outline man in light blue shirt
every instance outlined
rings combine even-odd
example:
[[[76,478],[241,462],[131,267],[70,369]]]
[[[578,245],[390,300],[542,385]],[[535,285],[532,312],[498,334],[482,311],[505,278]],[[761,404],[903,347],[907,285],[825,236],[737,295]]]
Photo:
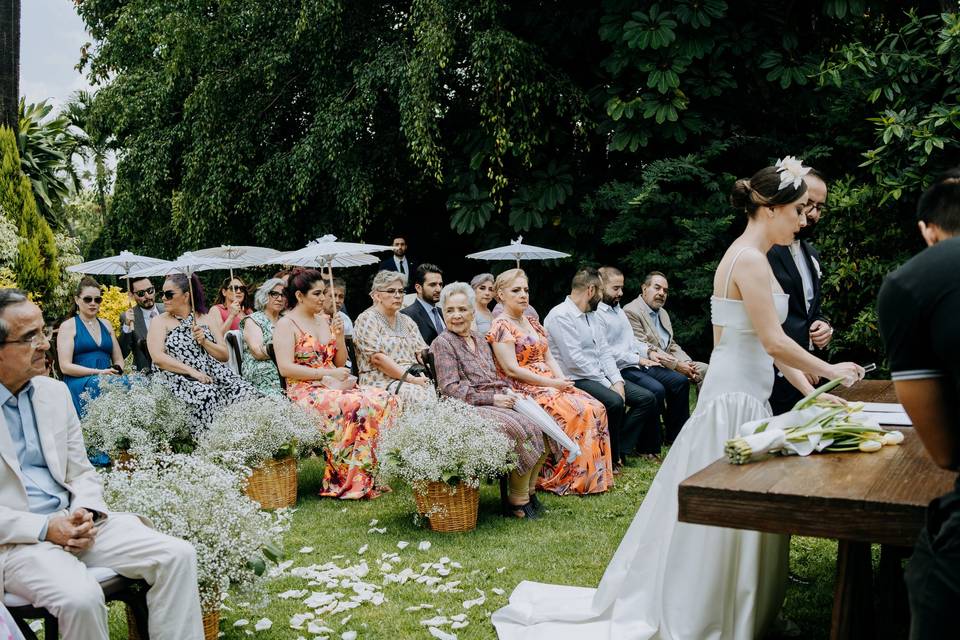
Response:
[[[571,379],[576,387],[592,395],[606,407],[613,459],[616,466],[624,463],[627,455],[637,454],[655,456],[660,454],[661,442],[656,399],[653,393],[628,380],[624,380],[608,346],[601,322],[594,314],[601,299],[601,279],[598,271],[593,268],[582,268],[573,277],[570,295],[547,314],[544,325],[548,333],[550,349],[565,375]]]
[[[656,397],[659,414],[663,415],[667,444],[672,443],[689,417],[689,379],[682,374],[667,368],[649,357],[650,345],[637,339],[630,323],[620,304],[623,293],[624,277],[622,272],[615,267],[607,266],[600,269],[603,282],[602,299],[596,313],[602,323],[604,332],[612,354],[623,378],[651,391]],[[669,333],[667,339],[663,344],[669,344]]]

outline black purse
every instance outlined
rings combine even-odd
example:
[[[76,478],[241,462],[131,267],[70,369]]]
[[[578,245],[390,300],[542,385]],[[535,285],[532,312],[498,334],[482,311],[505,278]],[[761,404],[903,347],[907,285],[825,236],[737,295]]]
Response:
[[[405,370],[400,379],[392,382],[387,385],[386,389],[391,392],[398,394],[400,389],[409,376],[425,376],[435,384],[436,380],[435,372],[433,368],[433,356],[429,349],[424,349],[419,353],[421,360],[426,364],[415,363],[411,365]],[[396,387],[391,390],[391,386],[396,382]]]

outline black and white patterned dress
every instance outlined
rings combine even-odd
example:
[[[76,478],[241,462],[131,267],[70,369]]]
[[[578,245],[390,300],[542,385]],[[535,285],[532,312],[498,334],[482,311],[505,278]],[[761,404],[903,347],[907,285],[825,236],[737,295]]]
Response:
[[[220,410],[237,402],[262,397],[261,393],[251,384],[233,372],[228,366],[209,355],[195,339],[192,332],[193,318],[191,313],[166,335],[164,349],[166,354],[195,369],[210,376],[212,384],[204,384],[188,376],[161,369],[155,363],[152,367],[154,374],[162,379],[175,396],[187,404],[190,414],[194,433],[207,427]],[[215,341],[209,328],[201,324],[208,340]]]

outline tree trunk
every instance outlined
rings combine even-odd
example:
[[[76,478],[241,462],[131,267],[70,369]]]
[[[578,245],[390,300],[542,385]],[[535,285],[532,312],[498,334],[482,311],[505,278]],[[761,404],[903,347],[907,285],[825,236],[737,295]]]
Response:
[[[18,115],[20,60],[20,26],[21,0],[0,0],[0,125],[5,125],[11,127],[16,135],[18,134]]]

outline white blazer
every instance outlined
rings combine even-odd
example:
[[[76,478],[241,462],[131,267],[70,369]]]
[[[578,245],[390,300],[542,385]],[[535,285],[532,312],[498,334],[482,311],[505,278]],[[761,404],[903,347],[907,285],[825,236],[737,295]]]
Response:
[[[38,376],[31,379],[35,389],[33,395],[33,411],[46,463],[53,477],[70,492],[69,510],[83,508],[107,514],[108,510],[103,499],[102,485],[98,475],[88,460],[79,421],[67,387],[61,382],[45,376]],[[0,411],[0,592],[2,592],[3,557],[4,545],[35,543],[49,516],[31,513],[15,448],[4,417]]]

